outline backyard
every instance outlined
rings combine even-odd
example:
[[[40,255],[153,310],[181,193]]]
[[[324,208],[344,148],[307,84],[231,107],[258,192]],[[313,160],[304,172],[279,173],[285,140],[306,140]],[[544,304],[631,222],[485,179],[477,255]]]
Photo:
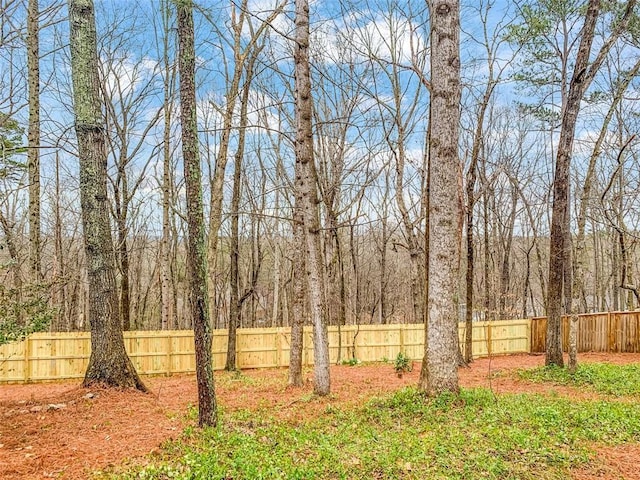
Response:
[[[221,414],[219,427],[202,433],[195,426],[196,385],[194,376],[154,377],[145,379],[152,394],[129,391],[80,389],[76,383],[0,385],[0,479],[159,478],[397,478],[640,479],[637,467],[640,452],[640,354],[584,354],[579,357],[584,366],[573,378],[560,371],[540,369],[544,355],[517,355],[479,359],[459,372],[462,395],[425,400],[415,390],[419,373],[419,364],[399,379],[390,363],[332,366],[332,393],[327,399],[313,396],[310,370],[304,388],[287,388],[287,369],[248,370],[241,373],[216,372],[217,394]]]

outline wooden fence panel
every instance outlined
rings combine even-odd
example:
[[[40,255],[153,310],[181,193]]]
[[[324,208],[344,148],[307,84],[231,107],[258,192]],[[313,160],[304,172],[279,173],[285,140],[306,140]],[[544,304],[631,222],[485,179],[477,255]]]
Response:
[[[21,342],[0,346],[0,382],[31,382],[83,378],[91,351],[89,332],[74,333],[36,333]],[[394,324],[390,325],[352,325],[329,328],[330,360],[335,363],[340,359],[356,358],[362,361],[393,360],[401,351],[414,360],[421,360],[424,352],[424,326],[420,324]],[[124,333],[125,346],[138,372],[143,375],[192,373],[196,370],[192,331],[133,331]],[[290,355],[290,328],[273,328],[269,329],[238,329],[238,365],[241,369],[288,366]],[[473,338],[474,356],[527,352],[530,341],[530,320],[474,323]],[[223,369],[226,361],[227,330],[214,330],[212,344],[214,369]],[[313,332],[311,327],[304,327],[303,364],[313,365]],[[464,325],[460,324],[459,332],[462,339],[464,332]]]
[[[166,353],[167,357],[170,357],[171,373],[190,373],[195,371],[195,359],[193,333],[190,331],[171,331],[167,332],[172,341],[170,342],[171,350],[167,349]],[[218,353],[225,338],[217,333],[213,335],[212,342],[213,358],[215,362],[220,361],[220,358],[224,358]],[[214,363],[217,365],[224,363]]]
[[[40,381],[55,378],[83,378],[87,366],[90,353],[90,335],[84,332],[67,334],[63,333],[39,334],[30,336],[25,342],[30,355],[24,369],[25,378],[29,381]]]
[[[491,330],[491,354],[498,355],[513,353],[523,353],[529,351],[530,323],[528,320],[519,320],[521,321],[503,322],[494,322],[489,327]]]
[[[531,344],[530,349],[531,353],[539,353],[546,351],[545,339],[546,341],[546,331],[547,321],[546,317],[536,317],[531,320]]]
[[[480,357],[490,355],[497,355],[517,353],[528,353],[530,342],[530,320],[514,320],[516,321],[475,322],[472,334],[473,357]],[[459,330],[459,339],[464,352],[464,345],[465,327],[461,324]]]
[[[640,311],[630,311],[628,312],[611,312],[583,314],[578,315],[578,352],[614,352],[618,353],[627,352],[631,353],[640,352]],[[531,353],[538,353],[545,352],[546,329],[547,319],[543,317],[531,319]],[[568,351],[569,318],[562,317],[562,330],[563,350]]]
[[[403,342],[402,349],[405,354],[406,355],[413,360],[422,360],[424,353],[424,343],[425,329],[423,324],[408,324],[403,326],[402,327],[402,338]],[[395,358],[395,355],[388,358],[392,359]]]
[[[360,326],[359,332],[357,337],[356,354],[356,358],[362,361],[380,361],[384,359],[391,359],[396,357],[400,351],[400,343],[401,337],[400,332],[402,327],[397,324],[395,325],[366,325]]]
[[[619,319],[617,335],[616,334],[618,351],[629,353],[635,353],[639,351],[638,332],[638,323],[640,320],[640,315],[636,312],[621,312],[616,315]]]
[[[6,381],[17,382],[26,381],[30,378],[28,372],[30,368],[29,362],[30,358],[29,349],[30,343],[28,338],[26,341],[17,342],[4,345],[0,347],[0,377]]]

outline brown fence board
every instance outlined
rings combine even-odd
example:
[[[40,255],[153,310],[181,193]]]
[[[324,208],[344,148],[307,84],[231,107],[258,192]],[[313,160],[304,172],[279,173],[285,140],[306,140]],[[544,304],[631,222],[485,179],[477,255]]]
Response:
[[[578,352],[609,352],[622,353],[626,352],[633,353],[640,352],[640,311],[630,311],[628,312],[611,312],[584,314],[578,315]],[[531,319],[531,343],[530,352],[535,353],[545,352],[546,328],[547,320],[544,316]],[[569,318],[562,317],[562,328],[563,350],[568,351]]]

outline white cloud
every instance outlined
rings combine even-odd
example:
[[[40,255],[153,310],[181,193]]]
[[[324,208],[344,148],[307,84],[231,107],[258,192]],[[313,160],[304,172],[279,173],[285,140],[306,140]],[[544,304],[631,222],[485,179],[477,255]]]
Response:
[[[263,22],[269,19],[279,7],[282,10],[287,3],[282,0],[250,0],[248,3],[248,11]],[[271,20],[270,25],[276,32],[288,34],[293,30],[293,22],[281,11],[275,18]],[[248,31],[244,32],[247,36]],[[253,24],[256,24],[255,19]]]
[[[143,84],[149,81],[155,74],[158,70],[158,62],[147,57],[140,59],[135,59],[132,53],[118,58],[108,59],[102,59],[102,67],[104,74],[106,92],[112,98],[126,98],[130,96]]]

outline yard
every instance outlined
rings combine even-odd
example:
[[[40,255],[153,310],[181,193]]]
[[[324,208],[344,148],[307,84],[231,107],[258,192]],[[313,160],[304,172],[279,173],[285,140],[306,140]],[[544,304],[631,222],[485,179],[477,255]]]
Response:
[[[202,434],[195,427],[196,380],[191,376],[147,378],[152,394],[129,391],[84,390],[71,383],[0,385],[0,479],[164,478],[430,478],[509,478],[640,479],[640,375],[632,374],[614,368],[602,378],[588,369],[576,377],[578,383],[559,372],[521,371],[543,365],[543,355],[518,355],[475,360],[471,368],[460,368],[461,397],[424,401],[411,387],[417,383],[419,364],[402,378],[397,378],[390,363],[332,367],[332,394],[327,398],[313,397],[310,383],[300,389],[286,388],[287,369],[251,370],[240,374],[216,372],[218,402],[221,412],[221,428]],[[580,362],[619,365],[640,363],[640,354],[582,354]],[[614,392],[606,385],[616,385]]]

